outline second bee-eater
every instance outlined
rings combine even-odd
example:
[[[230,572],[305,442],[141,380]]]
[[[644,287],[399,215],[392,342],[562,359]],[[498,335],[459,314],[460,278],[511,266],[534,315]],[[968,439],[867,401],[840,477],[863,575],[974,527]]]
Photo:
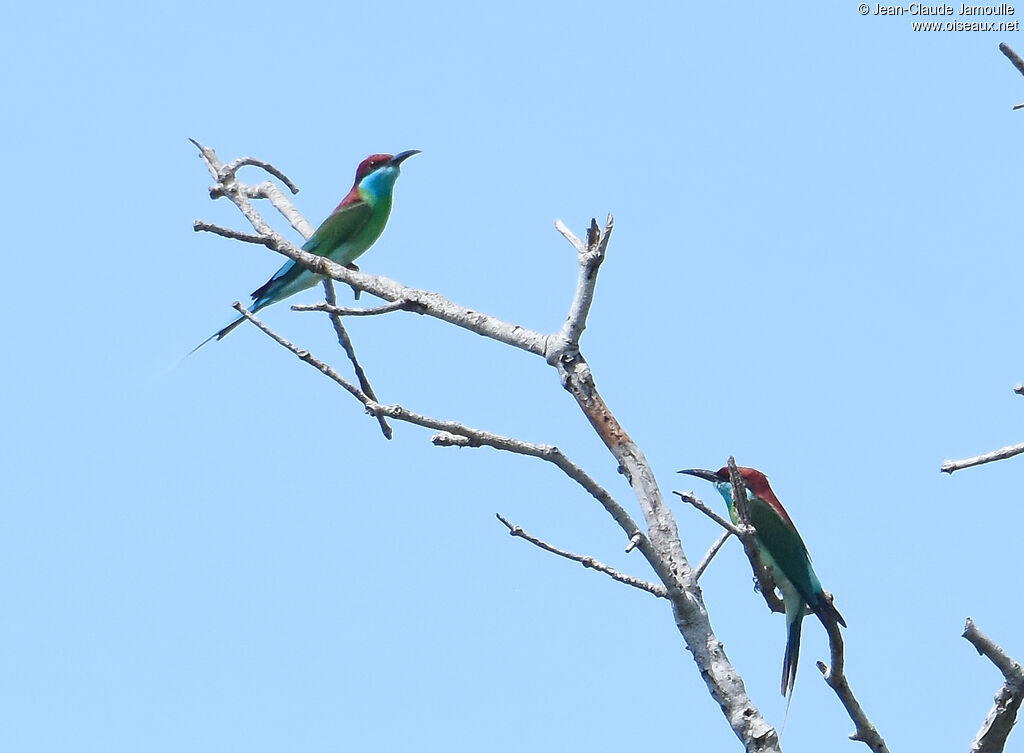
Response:
[[[771,572],[775,582],[783,596],[787,626],[787,641],[780,689],[784,696],[792,694],[797,671],[802,623],[806,607],[815,613],[827,628],[831,621],[846,627],[846,622],[825,593],[813,568],[807,548],[789,515],[772,490],[766,476],[758,470],[747,467],[737,467],[743,481],[749,505],[750,523],[755,532],[754,539],[762,562]],[[707,480],[713,483],[726,501],[732,521],[736,524],[740,523],[733,497],[733,490],[728,466],[716,472],[698,469],[683,470],[679,472]]]
[[[380,236],[387,222],[391,210],[394,185],[400,173],[400,164],[420,150],[408,150],[395,155],[375,154],[362,161],[358,167],[352,188],[335,209],[301,247],[304,251],[328,258],[341,265],[348,265],[365,252]],[[248,310],[255,312],[318,284],[324,278],[292,260],[288,260],[270,279],[251,294],[253,301]],[[222,339],[246,319],[240,316],[198,345],[192,352],[214,339]]]

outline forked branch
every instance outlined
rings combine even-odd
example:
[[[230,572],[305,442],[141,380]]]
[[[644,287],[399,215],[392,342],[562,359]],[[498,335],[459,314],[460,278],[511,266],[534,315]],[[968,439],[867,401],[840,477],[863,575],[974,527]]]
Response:
[[[666,598],[667,592],[663,585],[653,583],[622,573],[590,556],[577,554],[554,546],[524,531],[520,526],[511,524],[502,514],[496,514],[497,519],[507,527],[511,536],[521,538],[544,550],[562,557],[582,564],[585,568],[589,568],[605,574],[617,581],[645,591],[661,598]]]
[[[1024,694],[1024,669],[990,638],[979,629],[972,619],[968,617],[963,635],[976,649],[979,653],[989,659],[1004,675],[1004,683],[996,694],[993,708],[991,709],[971,745],[971,753],[1000,753],[1004,750],[1008,736],[1015,724]]]

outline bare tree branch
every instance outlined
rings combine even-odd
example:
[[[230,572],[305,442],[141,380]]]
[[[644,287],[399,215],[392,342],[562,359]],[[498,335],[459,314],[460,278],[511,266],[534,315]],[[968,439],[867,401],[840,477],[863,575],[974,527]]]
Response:
[[[300,348],[276,333],[251,313],[240,302],[234,302],[233,307],[248,320],[254,324],[263,332],[280,345],[296,355],[299,359],[312,366],[334,381],[359,400],[365,405],[370,402],[370,398],[357,387],[338,373],[330,366],[316,358],[307,350]]]
[[[667,592],[664,586],[646,581],[620,572],[590,556],[576,554],[559,548],[527,533],[520,526],[511,524],[507,519],[500,514],[495,515],[508,529],[511,536],[521,538],[547,551],[568,559],[578,562],[587,568],[591,568],[603,573],[620,582],[645,591],[661,598],[667,598]]]
[[[314,228],[276,184],[266,181],[254,187],[252,193],[245,193],[250,198],[265,198],[288,220],[291,225],[304,239],[308,239],[314,233]]]
[[[1009,735],[1016,722],[1024,693],[1024,669],[990,638],[979,629],[972,619],[968,617],[963,635],[976,649],[979,653],[989,659],[1004,674],[1005,682],[995,696],[995,702],[971,745],[971,753],[1001,753],[1004,749]]]
[[[249,186],[238,181],[235,172],[241,165],[239,161],[226,166],[219,158],[214,150],[190,139],[197,146],[208,170],[217,182],[210,190],[211,198],[227,197],[233,202],[263,239],[263,244],[274,250],[282,251],[281,244],[291,245],[273,230],[252,205],[250,198],[263,198],[267,196],[266,188]],[[304,226],[308,230],[302,233],[304,238],[312,233],[309,225],[294,208],[290,203],[279,202],[275,204],[290,221],[296,227]],[[318,271],[307,264],[314,271]]]
[[[1024,443],[1004,447],[998,450],[961,460],[947,460],[942,463],[940,470],[951,475],[955,471],[996,461],[1007,459],[1024,452]],[[1013,392],[1019,395],[1024,395],[1024,385],[1018,384],[1013,387]]]
[[[260,198],[268,199],[273,205],[306,240],[314,233],[312,226],[277,186],[268,181],[255,186],[238,182],[236,171],[247,163],[263,167],[286,184],[293,193],[297,193],[298,189],[283,173],[267,163],[249,158],[237,160],[229,165],[224,165],[219,159],[214,150],[201,144],[193,139],[189,140],[197,146],[209,172],[217,182],[209,191],[211,198],[227,197],[233,201],[250,221],[259,216],[249,203],[248,210],[238,201]],[[253,223],[264,239],[264,245],[277,249],[269,243],[275,235],[269,226],[259,227]]]
[[[363,393],[373,401],[377,401],[377,397],[372,388],[365,373],[356,356],[352,342],[338,314],[331,313],[330,318],[340,345],[346,353],[349,358]],[[336,308],[337,299],[333,284],[330,279],[323,279],[327,305]],[[385,417],[377,415],[377,420],[386,439],[392,439],[392,430]]]
[[[556,220],[555,227],[558,232],[565,237],[576,250],[578,254],[585,254],[587,251],[587,245],[580,239],[560,220]]]
[[[960,460],[949,460],[942,462],[941,471],[950,474],[958,470],[1006,459],[1024,453],[1024,443],[1008,446],[992,452]]]
[[[695,576],[682,548],[675,520],[666,504],[649,463],[641,449],[629,436],[599,394],[589,366],[574,340],[584,329],[598,274],[613,224],[610,216],[603,235],[592,223],[585,252],[578,241],[570,240],[577,249],[580,267],[577,292],[561,336],[550,342],[545,359],[558,370],[561,383],[573,396],[595,431],[618,462],[619,468],[633,489],[645,518],[654,556],[648,558],[668,592],[677,625],[714,699],[721,707],[732,729],[749,753],[778,750],[778,736],[748,696],[739,675],[732,667],[713,631]]]
[[[1014,50],[1004,43],[999,43],[999,49],[1011,62],[1018,71],[1024,76],[1024,61]]]
[[[253,185],[237,183],[237,192],[249,199],[267,199],[289,222],[296,231],[306,239],[310,237],[314,231],[312,226],[277,185],[269,181],[265,181],[261,184]],[[218,183],[210,189],[210,198],[231,197],[225,185]]]
[[[727,530],[720,534],[719,538],[711,546],[700,563],[695,570],[695,578],[698,580],[703,573],[728,539],[733,534]]]
[[[297,186],[282,172],[269,163],[252,157],[244,157],[235,160],[224,167],[224,171],[234,176],[240,168],[244,166],[255,166],[264,170],[277,178],[288,187],[292,194],[296,194],[300,191]],[[195,146],[200,146],[196,141],[190,139]]]
[[[194,232],[209,232],[226,238],[259,245],[267,245],[267,239],[261,235],[246,233],[198,220],[193,223]]]
[[[843,632],[835,618],[827,621],[822,619],[822,623],[828,632],[828,645],[831,656],[831,668],[827,667],[824,662],[816,662],[816,666],[821,673],[829,687],[833,688],[853,722],[855,728],[850,740],[862,743],[876,753],[889,753],[889,749],[878,729],[871,721],[853,694],[845,669],[845,648],[843,642]]]
[[[646,541],[646,537],[644,537],[642,533],[638,532],[632,536],[627,546],[624,551],[628,554],[632,552],[642,541]]]
[[[999,49],[1010,61],[1019,72],[1024,76],[1024,61],[1014,50],[1004,43],[999,43]],[[1024,104],[1018,104],[1011,109],[1015,110],[1024,108]]]
[[[603,236],[593,218],[588,231],[588,239],[585,246],[561,221],[556,222],[556,228],[576,248],[580,258],[579,275],[575,294],[568,314],[559,335],[568,346],[577,346],[586,324],[586,319],[589,314],[594,295],[597,271],[604,258],[613,226],[613,217],[609,215]]]
[[[829,638],[832,668],[827,667],[824,662],[818,661],[816,665],[827,683],[835,692],[855,725],[855,732],[849,736],[851,740],[863,742],[875,753],[888,753],[888,748],[884,740],[855,697],[845,675],[844,664],[844,642],[839,624],[833,619],[827,621],[823,619]]]
[[[425,418],[409,412],[397,406],[376,406],[381,410],[389,411],[390,416],[396,409],[402,414],[398,417],[428,428],[441,430],[438,434],[431,441],[437,446],[479,447],[483,446],[536,458],[552,463],[583,488],[600,503],[631,539],[627,552],[638,545],[647,559],[651,556],[647,538],[626,510],[579,466],[569,460],[557,446],[531,443],[478,430],[453,422]]]
[[[680,497],[681,500],[694,507],[719,525],[728,533],[734,535],[739,539],[742,535],[740,529],[717,514],[714,510],[709,507],[691,491],[685,492],[673,491],[672,493]]]
[[[254,165],[262,168],[283,182],[293,194],[297,194],[299,190],[282,171],[263,161],[252,158],[243,158],[225,166],[217,156],[215,151],[193,139],[189,139],[199,150],[208,170],[217,182],[209,191],[211,198],[215,199],[225,196],[232,199],[234,194],[248,199],[267,198],[305,240],[313,234],[312,226],[277,186],[269,181],[254,186],[237,182],[236,175],[237,170],[246,165]],[[259,242],[274,249],[266,233],[261,232]]]
[[[401,310],[410,311],[414,310],[413,304],[409,301],[401,299],[375,307],[363,308],[341,307],[327,303],[292,305],[290,310],[304,312],[308,311],[319,312],[325,312],[338,316],[370,316],[381,315]]]

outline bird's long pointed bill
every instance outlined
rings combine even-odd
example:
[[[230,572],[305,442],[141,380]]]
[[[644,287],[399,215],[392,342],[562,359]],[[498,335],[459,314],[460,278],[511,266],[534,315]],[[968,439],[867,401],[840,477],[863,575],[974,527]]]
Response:
[[[715,484],[718,480],[717,474],[713,471],[701,469],[686,469],[677,471],[679,473],[689,475],[706,480]]]
[[[420,153],[420,150],[408,150],[395,155],[392,159],[390,164],[397,167],[405,160],[410,157],[416,154]]]

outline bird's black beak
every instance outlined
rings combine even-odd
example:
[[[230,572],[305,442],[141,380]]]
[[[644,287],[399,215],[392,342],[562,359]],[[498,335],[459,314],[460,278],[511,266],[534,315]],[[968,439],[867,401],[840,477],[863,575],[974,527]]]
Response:
[[[678,473],[689,475],[706,480],[713,483],[718,483],[719,480],[716,472],[702,469],[686,469],[682,470],[679,470]]]
[[[395,167],[398,167],[405,159],[421,152],[419,150],[409,150],[400,153],[392,157],[390,164]]]

